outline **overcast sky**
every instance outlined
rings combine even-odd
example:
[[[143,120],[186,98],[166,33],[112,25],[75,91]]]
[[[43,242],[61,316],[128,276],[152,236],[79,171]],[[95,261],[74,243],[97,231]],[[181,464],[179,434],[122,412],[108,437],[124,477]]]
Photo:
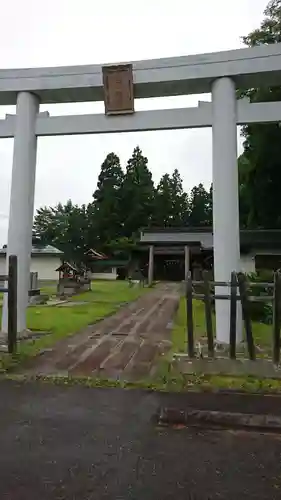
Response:
[[[184,0],[47,0],[0,0],[1,16],[0,43],[0,68],[14,68],[124,62],[145,59],[185,55],[238,48],[242,46],[240,37],[259,26],[267,0],[202,0],[195,2]],[[78,204],[89,202],[95,187],[100,166],[106,154],[112,151],[119,155],[124,166],[137,143],[149,160],[149,165],[156,183],[163,173],[179,169],[187,190],[202,181],[208,187],[211,181],[211,129],[134,133],[130,134],[39,138],[35,202],[35,208],[45,205],[51,205],[71,199]],[[0,246],[6,242],[7,235],[13,140],[0,139]],[[151,109],[197,105],[198,100],[206,97],[194,96],[136,101],[136,109]],[[52,114],[73,114],[103,112],[103,104],[42,105],[40,111],[48,110]],[[14,113],[16,108],[0,106],[0,119],[7,113]]]

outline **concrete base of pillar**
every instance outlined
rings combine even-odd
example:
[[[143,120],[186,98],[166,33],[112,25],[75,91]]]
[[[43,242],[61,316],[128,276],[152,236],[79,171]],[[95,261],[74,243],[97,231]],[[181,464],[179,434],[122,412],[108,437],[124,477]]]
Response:
[[[230,320],[230,300],[216,300],[215,308],[216,314],[216,334],[217,344],[224,345],[229,345]],[[237,302],[237,318],[236,322],[237,326],[236,333],[236,343],[239,344],[242,342],[243,336],[243,328],[242,313],[241,304]]]

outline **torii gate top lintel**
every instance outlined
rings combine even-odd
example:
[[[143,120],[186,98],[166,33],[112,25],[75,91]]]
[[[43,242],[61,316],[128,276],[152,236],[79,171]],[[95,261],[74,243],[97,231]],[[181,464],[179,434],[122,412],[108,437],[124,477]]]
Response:
[[[207,93],[211,92],[212,84],[215,79],[226,76],[232,78],[238,87],[249,88],[259,85],[281,85],[281,43],[205,54],[147,60],[133,62],[134,88],[134,98],[144,98]],[[38,96],[42,104],[51,103],[83,102],[90,101],[103,101],[102,65],[85,65],[81,66],[74,66],[18,69],[0,69],[0,105],[16,105],[17,93],[21,91],[32,92]]]

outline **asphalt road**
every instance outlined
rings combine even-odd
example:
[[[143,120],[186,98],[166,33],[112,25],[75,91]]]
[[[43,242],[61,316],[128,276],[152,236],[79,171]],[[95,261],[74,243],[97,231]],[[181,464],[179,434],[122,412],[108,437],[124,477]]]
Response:
[[[225,499],[229,500],[276,499],[281,497],[281,436],[244,432],[199,430],[182,428],[159,428],[152,419],[163,396],[152,393],[114,389],[89,389],[81,387],[57,386],[31,382],[23,384],[8,381],[0,383],[0,500],[48,500],[52,499],[69,500],[79,499],[142,500],[188,500]],[[247,397],[241,402],[246,412],[251,404],[246,402]],[[232,398],[222,400],[231,408]],[[208,395],[202,405],[207,405]],[[171,400],[176,403],[174,395]]]

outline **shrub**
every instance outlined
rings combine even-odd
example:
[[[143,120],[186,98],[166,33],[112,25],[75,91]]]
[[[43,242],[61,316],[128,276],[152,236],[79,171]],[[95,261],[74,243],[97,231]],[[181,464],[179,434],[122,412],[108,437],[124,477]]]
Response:
[[[250,273],[246,275],[249,285],[248,292],[251,297],[265,297],[272,296],[273,292],[273,288],[266,286],[251,286],[251,283],[272,283],[274,275],[273,271],[262,270],[255,273]],[[261,322],[267,324],[272,324],[273,316],[273,312],[272,303],[265,300],[257,302],[253,301],[250,302],[250,316],[253,321]],[[214,285],[211,285],[212,303],[212,309],[215,313],[215,300],[213,296],[214,292]]]
[[[272,295],[273,291],[272,287],[264,286],[251,286],[251,283],[273,283],[273,271],[261,270],[255,273],[250,273],[246,275],[249,283],[249,295],[253,297],[260,297],[264,296],[265,298]],[[265,300],[257,302],[251,301],[250,304],[250,313],[252,321],[257,321],[268,324],[272,323],[273,316],[273,312],[272,303]]]

